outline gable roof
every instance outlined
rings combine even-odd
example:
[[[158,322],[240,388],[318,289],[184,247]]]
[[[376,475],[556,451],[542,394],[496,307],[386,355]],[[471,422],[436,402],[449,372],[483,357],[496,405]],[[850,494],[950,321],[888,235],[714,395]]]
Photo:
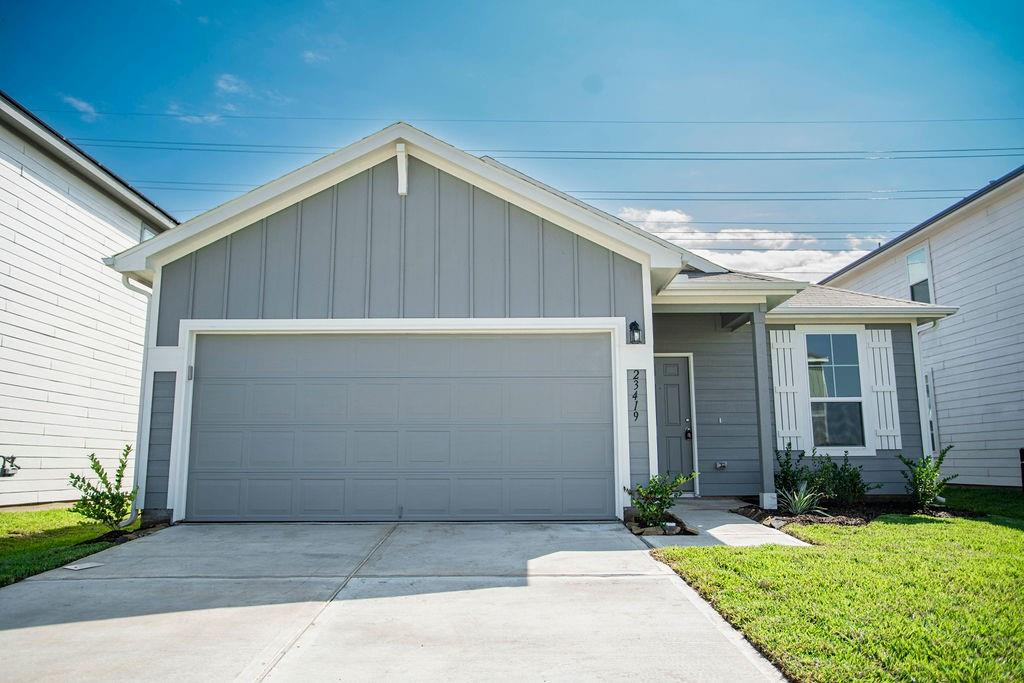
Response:
[[[873,317],[913,318],[920,322],[935,320],[957,313],[958,307],[946,307],[865,293],[821,285],[812,284],[807,287],[775,308],[770,315],[778,317],[809,316],[817,318],[824,316]]]
[[[47,124],[5,92],[0,89],[0,121],[20,135],[41,148],[73,172],[114,200],[142,218],[158,232],[169,230],[178,225],[178,221],[142,193]]]
[[[856,269],[949,216],[977,201],[1009,183],[1019,177],[1024,177],[1024,164],[1003,176],[989,183],[989,184],[931,217],[878,248],[874,250],[821,280],[820,284],[825,284],[839,277]]]
[[[406,153],[560,226],[632,258],[642,255],[650,260],[653,284],[656,290],[667,284],[685,265],[725,272],[722,268],[686,250],[570,197],[492,160],[485,160],[458,149],[408,124],[399,122],[195,217],[172,231],[135,246],[107,260],[108,265],[123,273],[131,273],[149,279],[155,267],[185,255],[378,164],[396,157],[398,144],[404,144]]]

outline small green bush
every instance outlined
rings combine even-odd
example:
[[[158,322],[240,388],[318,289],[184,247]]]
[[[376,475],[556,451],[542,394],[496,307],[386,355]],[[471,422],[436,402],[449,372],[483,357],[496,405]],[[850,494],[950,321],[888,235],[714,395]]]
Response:
[[[799,452],[794,456],[791,442],[787,442],[784,451],[775,450],[775,455],[778,465],[778,469],[775,474],[775,485],[777,491],[795,491],[799,486],[801,482],[810,482],[811,472],[809,467],[803,463],[805,456],[803,452]]]
[[[898,453],[897,456],[908,469],[901,472],[906,481],[906,490],[912,497],[920,510],[926,511],[932,508],[943,495],[947,483],[959,475],[942,476],[941,467],[948,453],[954,445],[946,445],[935,458],[928,454],[916,461],[911,460]]]
[[[96,476],[99,486],[80,475],[73,473],[69,475],[69,483],[83,495],[72,507],[73,511],[101,523],[114,530],[118,530],[120,522],[130,514],[133,502],[137,494],[137,488],[127,491],[122,490],[124,475],[132,448],[131,444],[124,446],[112,483],[95,453],[89,455],[90,467]]]
[[[696,477],[697,473],[693,472],[688,475],[680,474],[673,478],[658,474],[652,477],[647,485],[638,485],[631,489],[625,488],[626,492],[630,495],[637,522],[646,527],[661,526],[665,521],[666,513],[675,503],[682,494],[681,487]]]
[[[833,458],[819,455],[814,451],[812,455],[814,470],[811,480],[814,489],[820,493],[824,503],[842,507],[849,507],[862,503],[869,491],[881,487],[881,484],[867,484],[863,479],[862,466],[855,466],[850,463],[848,452],[844,452],[842,465]]]
[[[808,482],[804,481],[799,484],[798,489],[782,491],[779,495],[780,509],[784,512],[795,515],[809,514],[815,512],[820,512],[822,508],[818,504],[823,494],[808,486]]]

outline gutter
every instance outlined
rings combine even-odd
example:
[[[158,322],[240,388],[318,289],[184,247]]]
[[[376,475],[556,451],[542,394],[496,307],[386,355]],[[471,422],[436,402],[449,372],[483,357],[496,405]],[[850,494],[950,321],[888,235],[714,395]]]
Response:
[[[139,516],[140,510],[137,503],[138,497],[140,472],[142,468],[140,464],[140,453],[139,442],[143,436],[142,431],[145,390],[148,371],[148,353],[146,348],[149,336],[150,318],[150,311],[152,292],[136,285],[131,280],[129,274],[122,274],[122,286],[133,292],[143,295],[146,299],[146,321],[144,330],[143,357],[141,370],[139,410],[137,419],[136,442],[136,461],[133,471],[133,489],[137,492],[132,502],[131,512],[128,518],[119,523],[120,528],[126,528],[134,524]]]

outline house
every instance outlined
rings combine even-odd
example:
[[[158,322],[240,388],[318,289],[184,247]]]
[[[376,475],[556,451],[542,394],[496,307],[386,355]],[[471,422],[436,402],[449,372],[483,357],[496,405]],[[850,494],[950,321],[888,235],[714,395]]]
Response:
[[[401,122],[243,195],[108,260],[113,269],[151,288],[138,473],[146,516],[194,520],[458,520],[605,519],[621,517],[630,500],[623,489],[658,472],[700,471],[692,495],[754,495],[774,507],[774,451],[784,440],[839,456],[846,449],[891,491],[900,479],[893,454],[921,455],[921,396],[913,326],[949,315],[953,308],[859,295],[778,279],[734,273],[489,159],[474,157]]]
[[[136,439],[146,299],[122,286],[121,277],[104,266],[101,259],[113,250],[122,250],[176,225],[173,218],[5,94],[0,91],[0,455],[16,457],[15,476],[0,477],[0,506],[69,500],[78,496],[68,485],[68,472],[88,470],[87,454],[95,452],[107,466],[114,464],[122,447]]]
[[[825,279],[822,283],[871,293],[960,308],[959,314],[940,324],[928,323],[917,328],[924,378],[928,391],[932,449],[954,445],[945,462],[946,472],[958,475],[956,483],[1021,487],[1024,459],[1024,301],[1024,166],[1019,167]]]

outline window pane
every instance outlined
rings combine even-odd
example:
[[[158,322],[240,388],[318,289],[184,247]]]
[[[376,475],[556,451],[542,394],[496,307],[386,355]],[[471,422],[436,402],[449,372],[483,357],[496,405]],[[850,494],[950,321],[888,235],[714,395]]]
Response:
[[[931,303],[927,279],[926,279],[911,286],[911,299],[916,302],[927,303]]]
[[[834,368],[834,389],[828,396],[843,397],[861,397],[860,373],[858,366],[838,366]]]
[[[832,342],[833,356],[831,363],[839,365],[857,365],[858,361],[857,338],[855,334],[839,334],[835,335],[831,335]]]
[[[832,377],[832,367],[819,366],[812,366],[808,367],[809,377],[809,383],[810,395],[813,397],[825,397],[830,396],[828,388],[829,384],[834,384]]]
[[[814,446],[837,446],[852,447],[865,445],[861,403],[832,402],[828,403],[812,402],[811,406]]]
[[[830,363],[831,350],[830,335],[824,334],[808,334],[806,337],[809,363]]]

